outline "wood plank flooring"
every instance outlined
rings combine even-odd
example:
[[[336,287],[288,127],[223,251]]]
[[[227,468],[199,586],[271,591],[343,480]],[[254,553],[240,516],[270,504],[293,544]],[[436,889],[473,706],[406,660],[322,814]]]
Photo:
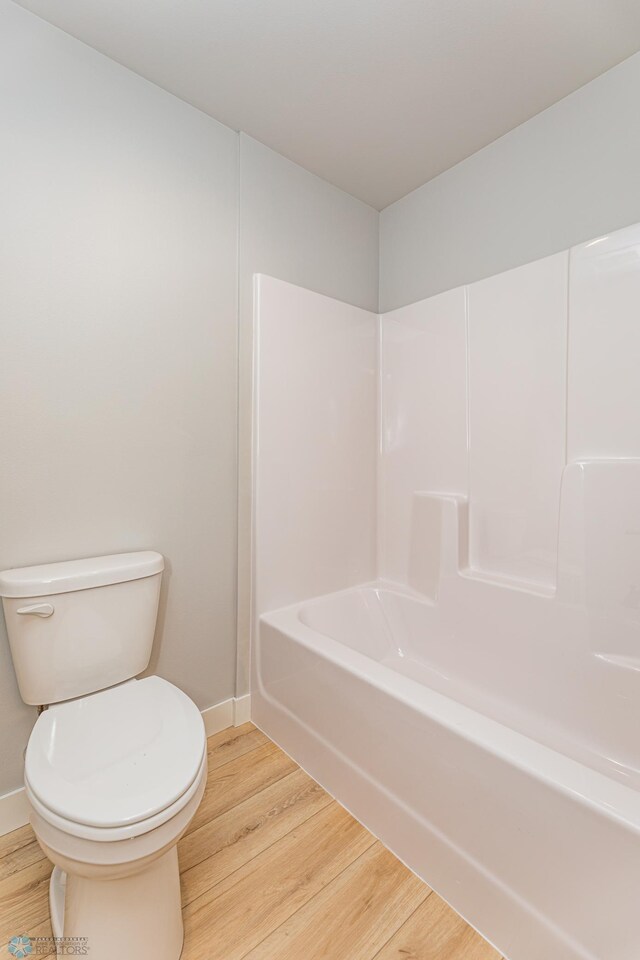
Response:
[[[500,955],[253,725],[245,724],[208,738],[209,773],[206,792],[195,818],[179,845],[185,937],[182,960],[498,960]],[[51,937],[48,915],[48,884],[51,868],[28,826],[0,838],[0,952],[13,934]]]

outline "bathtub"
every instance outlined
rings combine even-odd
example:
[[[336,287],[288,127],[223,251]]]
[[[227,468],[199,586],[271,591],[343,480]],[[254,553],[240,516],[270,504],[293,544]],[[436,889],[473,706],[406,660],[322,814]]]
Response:
[[[506,589],[457,574],[452,593],[433,602],[404,588],[380,582],[352,588],[262,615],[253,640],[253,720],[274,740],[510,960],[640,960],[640,806],[638,700],[640,674],[636,661],[607,655],[607,634],[580,604]]]

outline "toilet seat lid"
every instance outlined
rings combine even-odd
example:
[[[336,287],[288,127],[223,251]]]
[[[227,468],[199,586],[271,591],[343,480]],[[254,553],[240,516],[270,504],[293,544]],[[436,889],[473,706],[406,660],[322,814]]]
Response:
[[[177,801],[189,788],[198,774],[206,748],[206,739],[201,714],[189,697],[169,682],[155,676],[128,682],[86,697],[53,706],[39,716],[29,741],[25,757],[25,778],[32,792],[46,808],[70,821],[97,827],[114,827],[137,823],[155,815]]]

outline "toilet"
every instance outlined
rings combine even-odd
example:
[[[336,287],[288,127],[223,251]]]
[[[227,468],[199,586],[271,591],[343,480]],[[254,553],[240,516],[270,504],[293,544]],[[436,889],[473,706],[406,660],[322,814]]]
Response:
[[[156,676],[135,679],[148,665],[152,648],[164,561],[159,553],[146,551],[9,570],[0,574],[0,588],[13,661],[22,700],[42,707],[25,752],[25,788],[31,812],[30,820],[39,843],[54,865],[49,892],[53,937],[70,938],[62,952],[86,953],[93,960],[106,960],[124,954],[140,960],[177,960],[182,950],[183,936],[177,844],[196,812],[204,791],[207,769],[205,728],[198,708],[181,689]]]

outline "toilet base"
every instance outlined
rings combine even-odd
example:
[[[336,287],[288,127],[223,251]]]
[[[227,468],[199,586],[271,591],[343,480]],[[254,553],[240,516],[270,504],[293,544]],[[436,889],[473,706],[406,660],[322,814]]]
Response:
[[[59,866],[55,866],[50,879],[49,894],[50,911],[52,932],[55,939],[63,937],[64,907],[67,875]]]
[[[80,938],[79,945],[86,947],[86,954],[93,960],[108,960],[124,955],[143,960],[179,960],[183,944],[183,927],[177,849],[174,844],[168,851],[137,872],[124,876],[108,879],[67,874],[56,866],[50,883],[50,904],[53,933],[55,937]]]

